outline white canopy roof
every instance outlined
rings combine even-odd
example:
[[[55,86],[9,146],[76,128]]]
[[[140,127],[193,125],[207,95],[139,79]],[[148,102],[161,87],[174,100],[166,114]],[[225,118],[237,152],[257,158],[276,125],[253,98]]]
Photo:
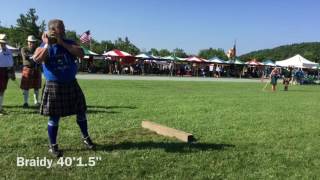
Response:
[[[14,47],[7,44],[6,43],[6,48],[10,49],[11,50],[19,50],[19,49]]]
[[[276,61],[276,65],[284,67],[292,66],[298,68],[313,68],[313,67],[318,65],[318,63],[311,62],[311,61],[306,59],[299,54],[298,54],[294,56],[285,60],[280,61]]]
[[[221,59],[217,57],[214,57],[208,60],[208,61],[212,63],[222,64],[226,64],[227,62],[223,60],[221,60]]]
[[[191,62],[208,62],[208,60],[204,59],[194,56],[187,58],[186,61]]]
[[[228,64],[233,64],[238,65],[242,65],[245,63],[239,60],[240,59],[236,59],[234,60],[229,60],[225,62]]]
[[[152,59],[153,57],[144,53],[140,54],[135,56],[135,57],[143,59]]]
[[[131,57],[132,55],[126,52],[115,49],[111,51],[109,51],[103,54],[105,56],[121,57]]]

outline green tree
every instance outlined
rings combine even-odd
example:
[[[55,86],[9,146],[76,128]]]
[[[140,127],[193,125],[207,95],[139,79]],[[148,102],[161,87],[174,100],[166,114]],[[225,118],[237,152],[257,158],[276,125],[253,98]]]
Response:
[[[135,45],[131,43],[128,37],[125,37],[125,38],[123,41],[122,38],[117,38],[119,39],[115,40],[114,44],[115,48],[129,53],[133,55],[139,54],[140,50]]]
[[[12,27],[12,29],[16,29],[15,33],[16,35],[16,43],[22,44],[26,45],[26,41],[25,41],[28,35],[33,35],[38,39],[40,40],[41,38],[42,33],[45,31],[45,21],[41,21],[38,25],[38,21],[39,17],[36,14],[36,10],[32,8],[25,14],[20,14],[19,18],[17,19],[17,23],[16,28]]]
[[[79,37],[76,33],[76,31],[74,31],[66,30],[66,38],[69,39],[70,39],[78,43],[80,42],[80,38]]]
[[[155,48],[151,48],[149,52],[148,50],[148,53],[155,56],[159,56],[159,51]]]
[[[188,56],[183,49],[177,48],[175,48],[172,53],[173,55],[177,57],[186,58]]]
[[[115,47],[114,42],[113,44],[111,40],[105,40],[101,41],[102,46],[106,47],[104,49],[105,51],[109,51],[115,49]]]
[[[215,57],[217,57],[223,60],[227,60],[228,58],[225,53],[223,49],[216,49],[211,48],[207,49],[204,49],[199,51],[198,56],[205,59],[209,59]]]
[[[168,50],[166,49],[163,49],[159,50],[159,56],[163,57],[166,56],[170,56],[171,54],[172,53]]]
[[[255,51],[245,54],[241,56],[240,57],[241,60],[246,61],[250,60],[254,58],[258,59],[258,60],[262,61],[266,59],[270,59],[276,61],[285,59],[293,56],[297,54],[299,54],[312,61],[319,62],[320,62],[320,43],[318,42],[310,42],[308,43],[303,43],[287,45],[280,46],[272,49],[266,49]]]

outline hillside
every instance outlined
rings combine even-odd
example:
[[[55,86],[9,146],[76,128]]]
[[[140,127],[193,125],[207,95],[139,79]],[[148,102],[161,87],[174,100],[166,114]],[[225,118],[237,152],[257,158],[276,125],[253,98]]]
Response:
[[[302,43],[287,45],[280,46],[272,49],[265,49],[251,52],[243,55],[239,57],[241,60],[246,61],[256,58],[257,60],[262,61],[266,59],[270,59],[275,61],[280,60],[282,60],[293,56],[297,54],[300,54],[306,58],[312,61],[316,62],[320,62],[320,42],[308,42],[306,43]]]

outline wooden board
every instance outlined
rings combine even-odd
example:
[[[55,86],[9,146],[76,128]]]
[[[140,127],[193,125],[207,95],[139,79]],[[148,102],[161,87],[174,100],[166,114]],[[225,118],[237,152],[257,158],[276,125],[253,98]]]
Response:
[[[142,121],[141,127],[148,129],[155,132],[160,135],[177,138],[178,139],[185,142],[191,142],[195,140],[195,139],[192,134],[184,132],[184,131],[179,130],[165,126],[149,121]]]

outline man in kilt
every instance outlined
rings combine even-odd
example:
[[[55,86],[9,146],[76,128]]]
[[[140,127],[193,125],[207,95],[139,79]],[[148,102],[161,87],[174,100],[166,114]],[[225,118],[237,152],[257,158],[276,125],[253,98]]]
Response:
[[[41,66],[33,61],[32,57],[34,52],[36,48],[36,42],[37,42],[36,38],[32,35],[29,35],[27,39],[28,47],[24,48],[21,49],[21,53],[23,62],[23,66],[21,82],[20,87],[23,91],[24,101],[23,107],[25,108],[29,107],[28,101],[29,97],[29,89],[34,89],[34,104],[38,106],[40,105],[39,100],[38,102],[39,90],[41,87]]]
[[[288,87],[292,77],[292,68],[290,67],[283,69],[282,73],[283,75],[283,79],[284,91],[288,91]]]
[[[42,115],[49,116],[48,127],[48,134],[50,142],[49,151],[54,156],[59,157],[63,156],[62,151],[58,149],[57,138],[58,127],[60,118],[61,117],[72,115],[76,115],[77,123],[79,125],[82,135],[83,142],[88,149],[92,149],[96,146],[91,140],[88,133],[86,112],[87,108],[84,95],[76,79],[77,67],[75,62],[77,57],[82,58],[84,55],[82,48],[73,41],[65,39],[65,28],[62,20],[55,19],[48,22],[48,28],[49,32],[42,35],[43,42],[35,52],[33,58],[36,62],[42,62],[44,75],[46,79],[46,82],[43,90],[42,101],[40,108],[40,112]]]
[[[7,87],[8,81],[9,77],[10,78],[13,80],[15,80],[15,76],[13,66],[14,63],[13,62],[12,52],[6,47],[7,41],[7,36],[4,34],[0,34],[0,115],[4,115],[5,114],[2,107],[4,95],[4,93]]]

